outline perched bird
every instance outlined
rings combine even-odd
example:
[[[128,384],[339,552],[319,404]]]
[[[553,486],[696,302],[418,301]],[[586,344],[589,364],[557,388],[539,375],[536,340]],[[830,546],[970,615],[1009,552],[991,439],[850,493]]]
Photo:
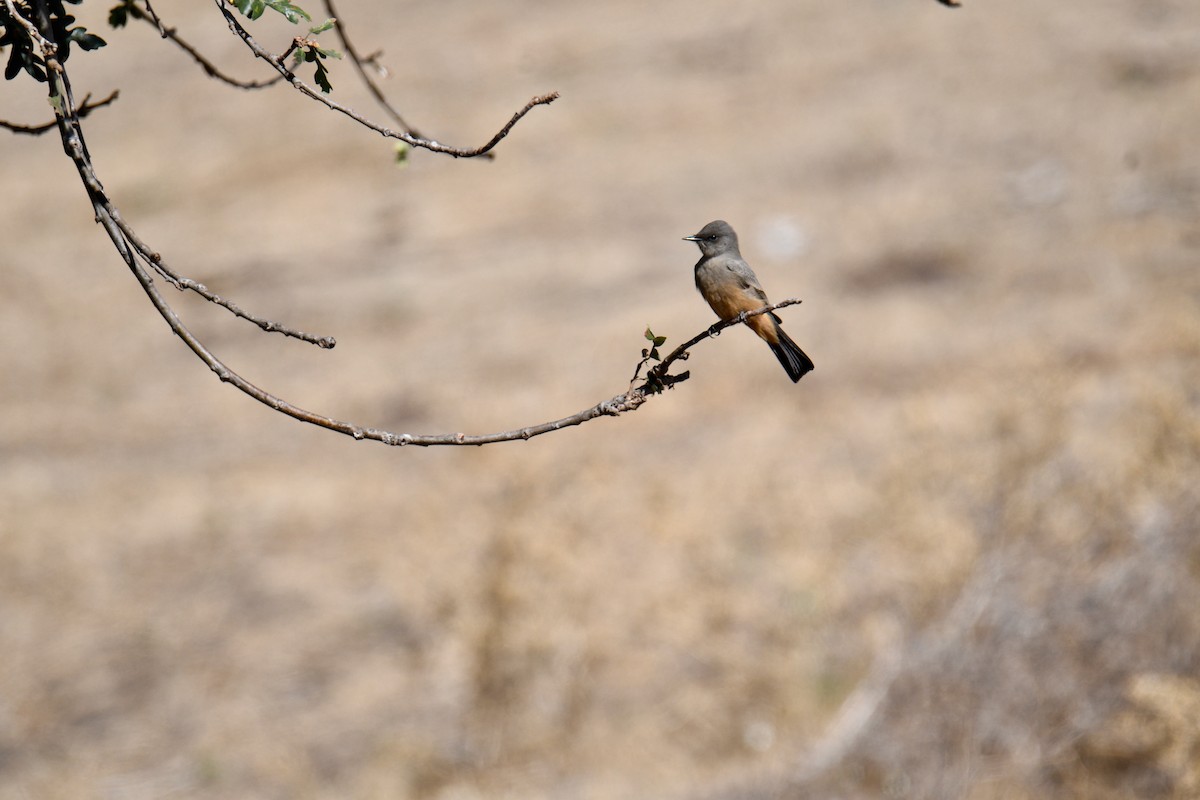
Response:
[[[694,269],[696,287],[715,313],[723,320],[730,320],[742,313],[759,309],[770,304],[754,272],[740,254],[737,235],[731,226],[722,219],[706,224],[698,233],[683,239],[697,244],[702,254]],[[794,383],[814,368],[814,364],[799,346],[782,330],[781,321],[773,312],[748,318],[744,322],[767,343]]]

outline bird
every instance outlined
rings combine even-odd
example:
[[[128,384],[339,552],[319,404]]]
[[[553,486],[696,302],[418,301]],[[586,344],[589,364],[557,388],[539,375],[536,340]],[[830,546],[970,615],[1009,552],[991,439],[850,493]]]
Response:
[[[715,220],[705,225],[698,233],[682,238],[697,244],[702,255],[694,267],[696,288],[721,320],[731,320],[743,313],[759,309],[770,304],[755,273],[740,254],[737,234],[725,220]],[[780,318],[772,312],[744,319],[745,324],[766,342],[794,383],[814,368],[813,360],[782,330]]]

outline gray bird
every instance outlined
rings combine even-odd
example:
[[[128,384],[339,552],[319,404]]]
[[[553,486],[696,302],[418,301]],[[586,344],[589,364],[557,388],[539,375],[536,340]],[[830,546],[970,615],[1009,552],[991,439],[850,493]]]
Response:
[[[740,254],[737,236],[732,227],[722,219],[706,224],[698,233],[683,239],[697,243],[702,255],[695,268],[695,286],[721,320],[730,320],[744,312],[756,310],[770,304],[754,272]],[[773,313],[747,318],[744,322],[767,343],[793,382],[797,382],[804,375],[814,369],[814,364],[799,346],[782,330],[780,318]]]

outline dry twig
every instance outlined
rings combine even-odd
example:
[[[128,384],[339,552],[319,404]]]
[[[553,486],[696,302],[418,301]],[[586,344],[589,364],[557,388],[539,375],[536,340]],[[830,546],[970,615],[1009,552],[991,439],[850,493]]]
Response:
[[[235,87],[245,89],[258,89],[268,87],[285,79],[282,74],[262,81],[243,81],[227,75],[189,43],[179,36],[176,29],[166,27],[155,11],[150,0],[142,0],[145,6],[144,12],[134,4],[127,7],[132,16],[147,22],[158,30],[162,38],[172,41],[193,59],[209,76]]]
[[[261,46],[240,23],[230,10],[227,0],[214,0],[231,30],[242,39],[255,56],[267,62],[301,93],[350,118],[367,128],[385,137],[400,140],[411,146],[449,155],[458,158],[471,158],[485,155],[503,140],[521,119],[535,107],[549,104],[559,97],[558,91],[533,98],[521,109],[485,144],[476,148],[458,148],[415,135],[408,131],[394,131],[372,122],[351,109],[332,100],[296,76],[284,63],[284,58],[273,54]]]

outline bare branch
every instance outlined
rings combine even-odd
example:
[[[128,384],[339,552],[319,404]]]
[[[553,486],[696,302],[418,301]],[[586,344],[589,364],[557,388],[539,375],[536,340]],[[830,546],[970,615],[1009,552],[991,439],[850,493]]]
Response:
[[[366,67],[366,61],[358,52],[350,40],[347,31],[340,14],[338,14],[333,0],[324,0],[324,4],[328,17],[334,20],[334,27],[341,43],[342,48],[358,72],[368,90],[375,98],[378,103],[392,118],[399,125],[408,133],[415,137],[422,138],[420,133],[403,119],[399,113],[389,102],[376,82],[369,73]]]
[[[284,75],[277,75],[269,79],[258,81],[243,81],[229,76],[222,72],[193,46],[177,34],[176,28],[167,28],[154,10],[150,0],[142,0],[145,6],[145,12],[132,3],[128,8],[131,15],[147,22],[158,30],[161,37],[172,41],[193,59],[209,76],[235,87],[250,90],[263,88],[277,84],[284,79]]]
[[[58,125],[57,121],[53,121],[39,125],[31,126],[22,125],[0,120],[0,126],[16,133],[35,135],[40,135],[53,129]],[[100,101],[90,102],[91,94],[85,96],[77,111],[77,116],[82,119],[94,110],[109,105],[119,97],[119,90],[114,90],[109,96]]]
[[[392,131],[368,120],[351,109],[332,100],[297,77],[286,65],[281,57],[274,55],[261,46],[240,23],[229,9],[227,0],[214,0],[231,30],[241,38],[255,55],[268,63],[301,93],[350,118],[367,128],[385,137],[400,140],[411,146],[449,155],[458,158],[471,158],[485,155],[504,139],[516,124],[536,106],[549,104],[559,97],[558,91],[532,98],[519,112],[485,144],[477,148],[467,149],[452,147],[433,140],[417,136],[407,131]]]
[[[100,187],[98,192],[106,213],[118,228],[136,255],[140,257],[169,283],[179,290],[190,290],[211,302],[226,309],[234,315],[255,324],[265,332],[272,332],[314,344],[324,349],[331,349],[337,344],[333,336],[320,336],[304,332],[271,320],[254,315],[244,310],[233,302],[213,292],[203,284],[181,275],[171,269],[158,252],[149,247],[123,218]],[[99,188],[99,180],[94,183]],[[91,172],[90,162],[87,167]]]

